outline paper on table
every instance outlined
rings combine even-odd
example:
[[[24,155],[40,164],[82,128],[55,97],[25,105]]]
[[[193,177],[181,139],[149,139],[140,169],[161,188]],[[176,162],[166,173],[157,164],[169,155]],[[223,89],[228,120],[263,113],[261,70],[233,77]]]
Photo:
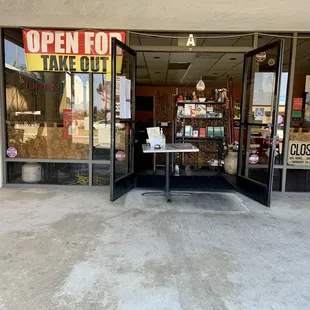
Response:
[[[158,127],[150,127],[146,129],[148,130],[147,131],[149,139],[149,140],[154,139],[159,139],[160,137],[160,128]]]

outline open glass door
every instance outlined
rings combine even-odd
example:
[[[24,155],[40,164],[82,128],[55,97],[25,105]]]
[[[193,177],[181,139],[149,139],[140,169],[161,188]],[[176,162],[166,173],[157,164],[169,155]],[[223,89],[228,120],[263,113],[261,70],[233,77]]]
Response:
[[[244,68],[242,104],[241,109],[241,122],[239,140],[239,151],[237,181],[238,189],[244,194],[261,203],[266,206],[270,206],[270,197],[272,192],[274,159],[276,155],[277,140],[276,135],[278,115],[279,98],[279,94],[282,70],[283,46],[283,39],[250,52],[245,55]]]
[[[110,181],[110,200],[114,201],[129,191],[134,187],[134,141],[135,119],[135,98],[136,76],[136,53],[131,49],[120,41],[113,37],[111,50],[112,60],[111,95],[111,158]]]

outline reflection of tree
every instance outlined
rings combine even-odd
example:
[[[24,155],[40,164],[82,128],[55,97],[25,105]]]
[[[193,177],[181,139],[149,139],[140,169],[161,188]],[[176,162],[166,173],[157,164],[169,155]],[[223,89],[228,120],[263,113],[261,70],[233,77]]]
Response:
[[[96,117],[97,121],[102,120],[104,120],[107,124],[109,120],[110,111],[108,108],[108,102],[107,89],[107,85],[102,84],[104,83],[99,83],[99,84],[96,89],[97,92],[100,96],[101,101],[103,108],[99,109],[96,109]]]
[[[99,83],[98,87],[96,89],[97,93],[101,95],[102,95],[102,93],[104,89],[104,87],[102,83]]]

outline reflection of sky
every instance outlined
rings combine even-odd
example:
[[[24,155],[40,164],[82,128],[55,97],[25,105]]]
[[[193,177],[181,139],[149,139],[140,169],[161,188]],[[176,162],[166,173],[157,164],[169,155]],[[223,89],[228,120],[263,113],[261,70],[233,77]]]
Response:
[[[16,59],[17,51],[18,49],[18,58],[17,65],[20,66],[25,66],[25,56],[24,49],[7,40],[5,40],[5,62],[11,65],[15,65],[13,64],[16,63]]]
[[[279,103],[281,105],[285,105],[286,103],[287,86],[288,84],[288,72],[283,72],[281,76],[280,94],[280,98]]]
[[[276,74],[273,72],[255,72],[254,88],[256,95],[254,99],[254,105],[271,105],[274,90],[275,76]],[[282,72],[281,78],[280,89],[279,105],[286,105],[286,99],[288,80],[288,72]]]
[[[105,80],[105,75],[103,74],[95,74],[93,75],[94,79],[93,81],[94,99],[94,106],[97,106],[99,110],[100,109],[102,108],[101,100],[101,96],[102,95],[98,94],[97,90],[96,90],[100,83],[103,84],[104,84]]]

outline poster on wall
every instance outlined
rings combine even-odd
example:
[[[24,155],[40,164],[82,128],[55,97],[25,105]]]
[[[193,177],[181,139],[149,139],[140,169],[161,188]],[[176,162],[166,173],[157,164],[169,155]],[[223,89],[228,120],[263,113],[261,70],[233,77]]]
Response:
[[[91,31],[87,30],[83,31],[55,30],[29,29],[23,29],[23,39],[26,58],[26,66],[28,71],[78,72],[111,73],[111,47],[112,37],[116,38],[124,43],[125,39],[126,33],[122,31]],[[120,72],[122,64],[122,52],[119,48],[117,51],[117,72]]]
[[[301,111],[303,108],[303,98],[293,98],[293,110],[296,111]]]
[[[264,120],[265,112],[265,108],[261,107],[257,107],[256,109],[255,107],[254,117],[256,121],[262,121]]]
[[[310,140],[309,142],[305,141],[289,141],[289,149],[288,164],[291,165],[310,165]]]

